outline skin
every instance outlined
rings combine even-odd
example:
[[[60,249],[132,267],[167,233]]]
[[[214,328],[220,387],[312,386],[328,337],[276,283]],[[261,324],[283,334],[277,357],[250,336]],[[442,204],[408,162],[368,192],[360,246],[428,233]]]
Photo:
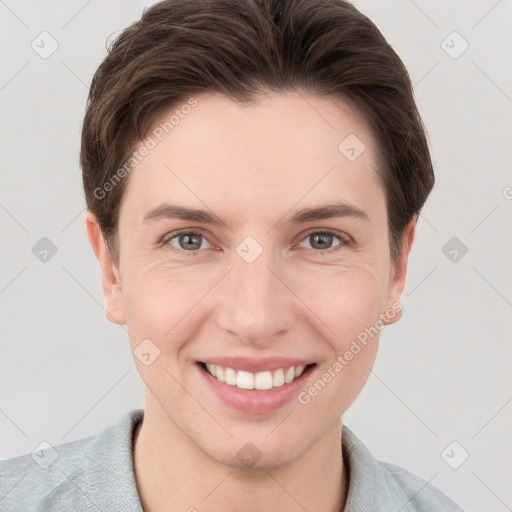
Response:
[[[237,355],[255,357],[282,356],[303,358],[317,363],[304,388],[310,387],[349,348],[352,341],[399,300],[405,286],[407,263],[416,228],[412,219],[406,230],[401,259],[395,264],[390,259],[385,194],[376,172],[376,143],[361,116],[346,103],[338,99],[290,93],[267,93],[256,106],[242,106],[218,94],[197,95],[198,105],[131,171],[120,211],[119,226],[120,259],[116,267],[107,249],[94,215],[88,212],[86,223],[89,239],[101,266],[107,318],[129,327],[131,350],[148,337],[159,347],[161,354],[149,367],[134,359],[146,387],[145,417],[135,442],[134,459],[137,484],[145,511],[183,510],[238,511],[252,509],[281,511],[310,510],[332,512],[344,509],[347,491],[347,477],[341,453],[342,415],[362,390],[376,358],[378,334],[306,406],[295,400],[268,414],[246,414],[223,405],[197,377],[196,361],[215,356]],[[163,219],[145,225],[142,220],[147,212],[164,202],[201,209],[219,216],[225,224],[216,226],[176,219]],[[288,221],[297,211],[334,202],[347,202],[366,212],[368,218],[336,217],[295,225]],[[178,236],[160,245],[160,240],[178,230],[199,232],[204,236],[195,255],[186,254]],[[352,163],[337,148],[349,134],[355,134],[367,147]],[[235,252],[238,245],[250,235],[264,250],[253,263],[248,263]],[[252,468],[245,467],[236,453],[249,441],[257,447],[262,456]],[[333,236],[323,247],[312,234],[327,229],[338,231],[348,242]],[[175,106],[155,120],[154,126],[168,119]],[[397,322],[402,314],[398,310],[385,324]]]

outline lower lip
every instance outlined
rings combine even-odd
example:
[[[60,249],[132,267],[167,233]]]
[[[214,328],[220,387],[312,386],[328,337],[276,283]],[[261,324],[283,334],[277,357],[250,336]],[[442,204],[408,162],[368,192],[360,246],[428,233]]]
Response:
[[[295,398],[303,388],[307,379],[314,369],[315,365],[308,366],[301,376],[294,379],[291,383],[285,384],[279,387],[266,390],[246,390],[223,383],[209,374],[201,364],[197,362],[196,366],[203,380],[211,391],[225,404],[231,407],[249,414],[264,414],[278,409]]]

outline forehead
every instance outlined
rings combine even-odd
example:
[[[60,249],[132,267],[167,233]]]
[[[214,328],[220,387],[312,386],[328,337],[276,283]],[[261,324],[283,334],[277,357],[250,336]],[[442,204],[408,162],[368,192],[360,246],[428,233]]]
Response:
[[[346,102],[328,97],[307,96],[299,93],[263,95],[255,105],[242,105],[218,94],[195,95],[195,106],[186,109],[176,105],[160,113],[148,133],[152,148],[130,173],[123,203],[128,203],[133,214],[142,219],[146,210],[162,200],[183,201],[186,205],[220,207],[234,206],[249,213],[251,207],[265,204],[269,214],[274,215],[300,201],[300,206],[343,199],[371,210],[381,206],[383,191],[376,172],[375,143],[363,117]],[[269,197],[275,201],[269,206]]]

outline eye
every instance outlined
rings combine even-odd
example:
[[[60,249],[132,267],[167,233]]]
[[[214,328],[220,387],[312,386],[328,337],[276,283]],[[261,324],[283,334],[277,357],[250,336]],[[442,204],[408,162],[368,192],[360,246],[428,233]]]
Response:
[[[348,236],[326,230],[309,233],[299,244],[298,246],[324,252],[330,252],[345,245],[349,242]],[[190,231],[192,232],[181,232],[175,233],[163,240],[163,244],[172,246],[178,250],[189,253],[194,253],[203,249],[207,249],[212,247],[209,241],[201,233]]]
[[[298,245],[301,247],[310,248],[315,250],[329,252],[330,249],[342,246],[348,243],[348,239],[340,234],[334,233],[330,231],[318,231],[309,233],[303,241]]]
[[[211,247],[211,245],[202,234],[194,232],[182,232],[174,234],[163,242],[183,251],[192,252]]]

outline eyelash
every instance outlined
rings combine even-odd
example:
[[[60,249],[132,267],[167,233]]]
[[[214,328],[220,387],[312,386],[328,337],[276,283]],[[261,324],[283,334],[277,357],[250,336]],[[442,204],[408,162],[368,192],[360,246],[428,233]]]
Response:
[[[344,233],[329,229],[325,229],[321,230],[313,230],[304,235],[302,239],[298,243],[302,242],[313,235],[318,234],[329,234],[340,240],[340,244],[335,246],[333,248],[324,250],[320,249],[309,249],[311,250],[325,254],[329,254],[334,253],[342,249],[346,246],[351,244],[351,237]],[[168,243],[173,239],[183,235],[195,235],[200,236],[208,240],[206,236],[199,231],[195,231],[181,230],[183,231],[174,232],[164,236],[159,245],[163,246],[165,248],[171,247],[171,249],[182,254],[195,256],[202,251],[201,249],[190,251],[186,251],[180,248],[168,246]]]

